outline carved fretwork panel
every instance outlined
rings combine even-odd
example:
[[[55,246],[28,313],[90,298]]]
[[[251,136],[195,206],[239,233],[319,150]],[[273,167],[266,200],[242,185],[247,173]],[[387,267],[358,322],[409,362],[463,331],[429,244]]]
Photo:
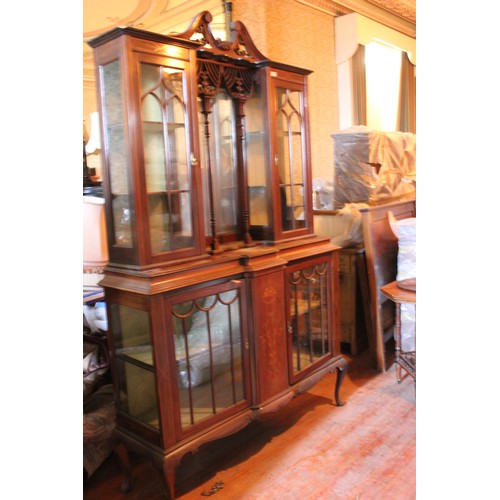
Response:
[[[197,80],[198,92],[201,97],[208,97],[213,98],[222,86],[233,99],[246,100],[252,92],[254,81],[254,71],[248,68],[240,67],[225,66],[211,61],[200,59],[197,65]]]

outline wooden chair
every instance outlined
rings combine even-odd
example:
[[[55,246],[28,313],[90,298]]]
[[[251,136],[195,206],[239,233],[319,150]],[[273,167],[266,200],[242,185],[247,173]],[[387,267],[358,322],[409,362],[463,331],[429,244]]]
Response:
[[[370,296],[370,305],[372,320],[372,330],[369,334],[369,345],[371,360],[374,367],[383,372],[387,370],[386,345],[387,341],[392,338],[395,320],[395,307],[393,302],[381,292],[380,288],[396,279],[397,269],[398,240],[392,231],[388,218],[388,212],[392,212],[395,219],[399,220],[416,216],[416,201],[414,199],[394,202],[381,205],[376,205],[360,209],[361,214]]]

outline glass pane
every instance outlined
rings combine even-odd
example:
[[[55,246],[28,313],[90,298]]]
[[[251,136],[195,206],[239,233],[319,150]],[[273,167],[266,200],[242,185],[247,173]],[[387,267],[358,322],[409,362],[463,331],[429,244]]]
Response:
[[[266,151],[266,131],[264,121],[264,114],[261,89],[260,85],[255,83],[254,91],[251,97],[245,105],[246,155],[250,220],[250,225],[255,226],[269,226],[268,189],[266,174],[268,158]]]
[[[235,154],[235,139],[233,105],[232,100],[225,90],[220,90],[216,96],[209,118],[209,137],[210,163],[215,217],[217,233],[235,233],[237,229],[238,206],[237,177]],[[207,235],[211,235],[210,224],[210,200],[207,140],[204,120],[204,116],[200,113],[199,117],[200,123],[202,169],[205,211],[207,215],[205,219],[205,231]]]
[[[117,304],[110,304],[116,359],[116,372],[119,391],[119,401],[120,409],[154,427],[159,428],[158,411],[154,373],[153,368],[154,364],[150,333],[149,318],[147,311],[140,310]]]
[[[193,232],[191,206],[190,169],[187,154],[189,147],[187,129],[187,110],[184,97],[184,70],[157,65],[141,63],[141,74],[142,124],[144,148],[144,163],[148,201],[151,246],[153,254],[190,247],[193,245]]]
[[[138,419],[158,429],[159,425],[158,412],[156,400],[155,384],[154,373],[131,363],[128,363],[117,357],[116,363],[120,396],[119,404],[121,410]]]
[[[277,116],[277,150],[280,185],[282,218],[283,230],[293,230],[305,227],[304,196],[304,179],[302,121],[301,109],[302,101],[302,92],[277,87],[276,92]]]
[[[292,197],[290,204],[293,208],[293,213],[294,229],[305,227],[305,214],[304,191],[303,148],[301,126],[301,117],[297,114],[291,115],[291,126],[292,130],[291,149],[291,185],[293,186]]]
[[[240,320],[240,300],[239,289],[212,295],[195,300],[183,302],[175,305],[172,310],[173,318],[176,359],[178,370],[178,384],[182,427],[186,428],[235,404],[244,398],[242,361],[243,351]]]
[[[113,245],[130,248],[132,244],[131,221],[131,208],[130,204],[128,170],[123,120],[123,109],[120,68],[118,60],[102,66],[102,93],[103,97],[105,129],[104,139],[106,144],[110,186],[111,191],[114,237]]]
[[[328,337],[328,280],[326,263],[298,270],[290,274],[289,278],[290,294],[290,308],[292,331],[292,358],[293,372],[296,373],[306,368],[317,361],[330,352]]]

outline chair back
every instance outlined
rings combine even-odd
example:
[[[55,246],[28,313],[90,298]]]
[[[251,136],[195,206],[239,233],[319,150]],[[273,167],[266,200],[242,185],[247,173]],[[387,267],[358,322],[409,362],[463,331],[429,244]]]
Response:
[[[372,331],[369,335],[371,359],[374,366],[380,371],[384,372],[387,368],[385,349],[386,342],[392,337],[395,318],[395,312],[394,303],[380,292],[380,288],[396,279],[397,271],[398,241],[390,226],[388,214],[391,211],[395,219],[399,220],[416,216],[416,200],[412,199],[367,207],[359,209],[361,213],[369,288]]]

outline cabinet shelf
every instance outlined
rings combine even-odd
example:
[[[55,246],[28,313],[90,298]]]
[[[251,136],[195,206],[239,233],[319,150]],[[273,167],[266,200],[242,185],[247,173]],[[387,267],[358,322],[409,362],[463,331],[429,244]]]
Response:
[[[301,316],[314,310],[318,310],[320,308],[320,304],[319,300],[315,300],[309,301],[305,299],[299,299],[297,302],[297,316]],[[295,307],[292,301],[291,314],[295,317]]]
[[[292,130],[291,134],[289,131],[285,131],[279,130],[281,131],[277,131],[277,136],[280,138],[286,138],[290,135],[295,136],[301,136],[302,134],[303,133],[298,131],[294,132]]]
[[[163,122],[151,121],[143,121],[142,123],[144,128],[151,128],[155,130],[153,131],[162,131],[164,126]],[[182,122],[166,122],[167,128],[172,129],[176,129],[185,128],[186,124]]]
[[[253,131],[251,132],[246,132],[244,135],[246,139],[253,139],[257,138],[261,139],[267,134],[263,131]],[[226,141],[230,141],[233,142],[234,140],[234,136],[232,135],[226,135],[221,138],[222,139]]]
[[[187,190],[175,189],[171,189],[169,190],[158,190],[148,191],[148,196],[163,196],[180,195],[184,193],[188,193],[188,191]]]
[[[151,346],[140,346],[136,347],[125,348],[117,350],[116,354],[124,361],[129,362],[135,365],[148,370],[152,371],[154,367],[153,362]]]
[[[304,184],[302,183],[298,184],[300,183],[290,184],[292,183],[281,183],[279,184],[280,188],[289,187],[295,187],[304,188]]]

